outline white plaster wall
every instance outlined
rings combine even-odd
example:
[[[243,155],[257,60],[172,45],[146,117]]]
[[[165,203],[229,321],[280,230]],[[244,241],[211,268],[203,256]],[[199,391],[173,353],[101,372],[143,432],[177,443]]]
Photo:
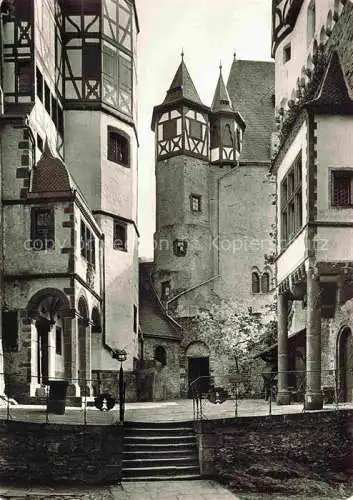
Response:
[[[101,160],[101,209],[136,221],[137,213],[137,143],[133,127],[114,117],[107,114],[101,113],[100,122],[100,138]],[[108,131],[108,125],[126,133],[130,139],[130,167],[126,167],[114,162],[108,160],[107,155]]]
[[[347,116],[337,116],[321,115],[316,117],[317,125],[317,151],[318,173],[318,198],[317,202],[318,214],[317,216],[319,221],[353,221],[353,208],[340,208],[331,206],[331,169],[337,168],[342,169],[353,169],[352,141],[353,133],[353,117]]]
[[[296,88],[297,77],[301,77],[302,66],[306,66],[308,55],[312,55],[313,39],[308,45],[307,40],[307,10],[311,0],[305,0],[302,6],[295,26],[292,32],[281,42],[277,48],[275,56],[275,73],[276,75],[275,84],[276,106],[279,106],[283,98],[290,99],[292,90]],[[326,24],[326,21],[329,10],[334,8],[334,0],[316,0],[316,21],[315,34],[314,38],[317,38],[319,43],[321,27]],[[283,48],[289,43],[291,43],[291,60],[284,64],[283,56]]]
[[[315,238],[317,251],[317,260],[324,261],[340,261],[353,260],[353,228],[343,227],[319,227]]]
[[[305,242],[307,235],[307,229],[305,229],[297,236],[280,256],[277,261],[277,278],[278,284],[289,275],[293,271],[305,260],[306,248]]]

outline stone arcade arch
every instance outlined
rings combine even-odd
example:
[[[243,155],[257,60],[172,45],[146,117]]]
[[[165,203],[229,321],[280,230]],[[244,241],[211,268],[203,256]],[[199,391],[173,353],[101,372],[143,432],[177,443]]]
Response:
[[[31,369],[30,394],[34,395],[36,388],[41,385],[46,385],[51,378],[61,378],[70,379],[71,375],[71,350],[67,348],[71,343],[71,329],[66,322],[70,309],[70,305],[67,296],[60,290],[53,288],[45,288],[34,294],[29,301],[26,308],[27,314],[31,324],[30,329],[30,349]]]
[[[351,328],[346,326],[342,328],[338,336],[337,349],[337,357],[339,398],[343,401],[353,401],[353,337]]]

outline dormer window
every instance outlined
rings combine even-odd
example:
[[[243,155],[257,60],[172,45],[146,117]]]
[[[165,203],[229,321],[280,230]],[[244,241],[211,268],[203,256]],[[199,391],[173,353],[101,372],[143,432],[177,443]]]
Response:
[[[291,45],[289,42],[283,49],[283,62],[286,63],[291,60],[291,55],[292,57],[291,50]]]

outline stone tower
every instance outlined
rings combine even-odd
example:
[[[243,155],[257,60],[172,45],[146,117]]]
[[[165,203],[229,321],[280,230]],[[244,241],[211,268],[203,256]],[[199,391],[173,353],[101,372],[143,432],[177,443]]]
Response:
[[[173,298],[191,288],[197,288],[198,300],[204,299],[208,288],[200,286],[203,282],[207,282],[213,274],[212,263],[212,238],[210,226],[209,199],[209,145],[210,125],[209,116],[211,110],[202,103],[185,64],[183,58],[162,104],[154,108],[152,126],[156,139],[156,217],[154,285],[159,298],[167,303],[169,298]],[[188,303],[173,300],[175,316],[189,316],[194,314],[187,304],[194,303],[188,294]]]

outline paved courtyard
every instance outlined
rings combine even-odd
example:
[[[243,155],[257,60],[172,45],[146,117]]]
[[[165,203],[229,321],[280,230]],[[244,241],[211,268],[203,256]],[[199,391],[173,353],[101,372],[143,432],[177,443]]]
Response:
[[[21,488],[0,486],[0,500],[64,500],[219,500],[235,500],[239,497],[237,497],[214,481],[206,480],[194,480],[190,481],[169,481],[127,482],[122,484],[122,486],[117,486],[102,488],[94,488],[88,489],[75,487],[71,488]]]
[[[46,414],[46,406],[22,405],[0,406],[0,419],[9,419],[13,421],[25,421],[41,423],[45,422],[52,423],[103,425],[110,425],[116,423],[119,419],[119,411],[117,407],[107,412],[102,412],[93,407],[78,408],[74,407],[67,407],[64,415]],[[176,400],[175,401],[136,403],[126,403],[125,421],[131,421],[152,422],[193,421],[193,400]],[[226,401],[222,404],[213,404],[206,400],[202,401],[202,411],[204,419],[233,418],[236,412],[235,402],[231,400]],[[237,417],[256,416],[269,416],[270,410],[268,402],[261,400],[239,400],[238,404]],[[272,415],[298,413],[303,412],[303,404],[293,404],[285,406],[278,406],[272,402],[271,411]],[[342,408],[353,408],[353,403],[341,403],[337,406],[333,404],[323,406],[325,410],[336,410]]]

